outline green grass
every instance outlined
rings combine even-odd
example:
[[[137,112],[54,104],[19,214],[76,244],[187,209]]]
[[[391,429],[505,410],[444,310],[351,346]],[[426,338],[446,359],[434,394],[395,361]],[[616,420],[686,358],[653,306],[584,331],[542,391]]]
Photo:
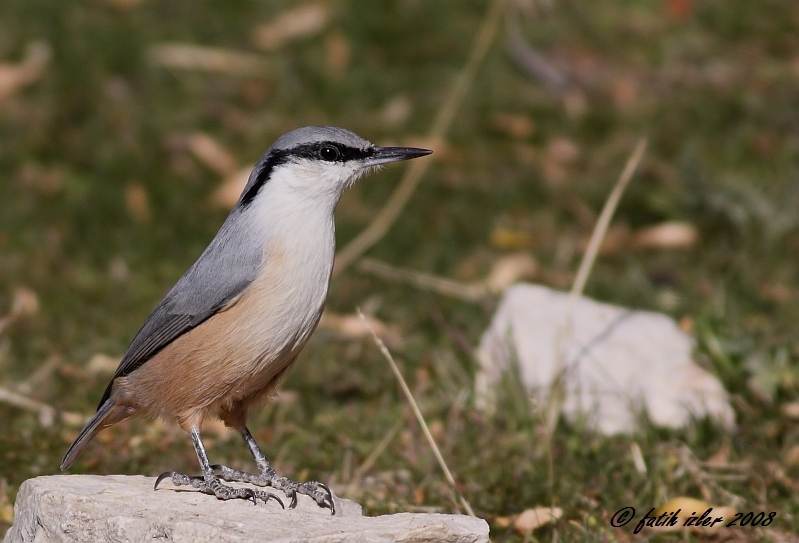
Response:
[[[349,270],[334,279],[327,307],[342,314],[375,303],[377,317],[402,329],[405,346],[394,351],[466,499],[488,521],[553,502],[565,511],[559,524],[535,532],[535,539],[571,541],[630,540],[630,531],[610,528],[609,517],[624,505],[647,509],[675,496],[702,497],[702,484],[678,466],[685,446],[701,460],[729,447],[729,461],[747,463],[743,479],[717,482],[722,490],[744,497],[747,509],[779,512],[770,531],[737,530],[733,535],[746,540],[777,539],[799,523],[799,428],[782,407],[799,400],[799,121],[799,7],[791,0],[700,2],[684,21],[668,17],[663,1],[566,2],[537,19],[521,20],[527,40],[587,83],[585,113],[573,116],[507,59],[501,38],[494,44],[448,134],[449,147],[435,162],[399,220],[369,255],[400,266],[463,280],[480,278],[506,250],[490,243],[499,224],[528,232],[534,242],[526,248],[552,278],[576,271],[579,255],[563,257],[563,246],[590,234],[566,203],[576,197],[598,213],[638,136],[647,136],[650,148],[613,221],[634,229],[671,219],[690,222],[700,230],[700,242],[690,250],[620,251],[599,258],[585,293],[598,299],[691,320],[698,340],[697,359],[721,379],[732,395],[739,427],[727,433],[702,420],[679,432],[646,425],[636,436],[601,437],[575,424],[561,423],[548,446],[540,420],[513,383],[506,385],[498,415],[491,419],[473,408],[474,362],[458,338],[476,346],[495,306],[460,302]],[[60,368],[29,395],[59,409],[89,414],[101,395],[107,376],[84,371],[95,352],[120,356],[147,314],[210,240],[226,214],[206,202],[221,180],[174,142],[198,130],[215,137],[242,165],[253,162],[280,133],[305,124],[343,125],[374,141],[402,141],[424,135],[465,60],[486,8],[485,2],[339,1],[324,32],[266,55],[273,71],[258,79],[164,69],[146,63],[146,50],[155,43],[175,41],[250,51],[253,28],[296,4],[287,2],[147,1],[125,8],[108,1],[6,0],[0,4],[0,60],[15,63],[32,40],[46,40],[54,55],[43,79],[0,102],[0,316],[8,310],[16,287],[32,289],[40,300],[39,312],[0,333],[0,386],[13,389],[51,357],[61,357]],[[425,507],[454,511],[453,497],[384,360],[370,340],[347,340],[319,331],[282,387],[285,400],[266,405],[252,420],[253,432],[286,475],[335,482],[373,514]],[[135,421],[107,430],[83,456],[74,471],[155,475],[167,469],[197,470],[189,439],[172,426]],[[25,478],[54,473],[77,428],[39,425],[36,415],[0,403],[0,532],[9,526],[2,513]],[[341,202],[337,219],[340,245],[353,238],[384,203],[402,172],[396,166],[357,185]],[[546,148],[555,138],[567,138],[580,152],[558,182],[546,175]],[[211,459],[249,467],[248,455],[238,438],[208,437]],[[332,76],[327,66],[327,42],[334,32],[345,37],[351,56],[344,74]],[[532,135],[516,138],[493,127],[495,113],[512,113],[534,122]],[[135,221],[126,204],[126,189],[136,183],[149,197],[150,221]],[[352,475],[396,423],[401,429],[362,480],[349,487]],[[392,127],[382,120],[381,109],[400,94],[413,105],[408,119]],[[639,444],[650,472],[639,476],[629,455],[632,442]],[[493,523],[492,540],[523,540]],[[633,98],[625,99],[619,81],[633,85]],[[723,505],[724,493],[713,487],[710,501]]]

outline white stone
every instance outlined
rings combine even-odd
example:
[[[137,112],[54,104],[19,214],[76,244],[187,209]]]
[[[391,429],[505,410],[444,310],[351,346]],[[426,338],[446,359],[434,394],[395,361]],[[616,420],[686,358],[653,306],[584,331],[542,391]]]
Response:
[[[222,501],[187,487],[172,487],[167,479],[153,492],[154,478],[139,476],[60,475],[39,477],[23,482],[17,495],[14,524],[4,537],[4,543],[107,542],[227,542],[231,543],[258,542],[326,542],[386,543],[401,541],[405,543],[444,541],[451,543],[488,542],[488,526],[484,520],[460,515],[405,513],[372,517],[362,516],[360,504],[336,497],[336,516],[319,507],[309,498],[302,495],[295,510],[284,510],[275,502],[254,504],[241,500]]]
[[[483,335],[477,352],[481,367],[476,379],[478,404],[490,409],[494,404],[498,384],[504,374],[517,363],[522,382],[544,406],[558,374],[563,376],[565,398],[561,410],[568,419],[582,418],[592,427],[605,434],[635,431],[638,414],[644,409],[655,424],[675,428],[683,426],[694,417],[710,416],[728,428],[734,426],[734,414],[725,391],[719,380],[692,361],[695,340],[680,329],[672,319],[660,313],[633,310],[580,297],[572,307],[569,294],[532,284],[517,284],[507,289],[489,328]]]

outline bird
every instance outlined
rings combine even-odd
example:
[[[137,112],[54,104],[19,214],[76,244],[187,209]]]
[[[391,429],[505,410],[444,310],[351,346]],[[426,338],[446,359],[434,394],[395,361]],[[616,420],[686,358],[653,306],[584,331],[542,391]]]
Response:
[[[315,481],[298,483],[277,474],[245,424],[249,409],[269,397],[314,332],[324,308],[336,254],[334,211],[342,193],[360,177],[386,164],[429,155],[432,151],[422,148],[377,146],[346,129],[329,126],[306,126],[281,135],[256,163],[239,198],[210,244],[155,308],[135,336],[105,390],[95,413],[68,449],[59,468],[67,471],[99,431],[130,417],[140,415],[175,421],[191,438],[203,474],[194,477],[168,470],[156,479],[155,491],[162,480],[169,478],[175,486],[188,485],[222,500],[282,501],[276,494],[262,490],[224,484],[235,481],[281,490],[296,507],[298,494],[305,494],[335,515],[333,496],[326,484]],[[255,461],[258,473],[243,472],[223,465],[211,465],[201,438],[202,420],[216,417],[241,435]]]

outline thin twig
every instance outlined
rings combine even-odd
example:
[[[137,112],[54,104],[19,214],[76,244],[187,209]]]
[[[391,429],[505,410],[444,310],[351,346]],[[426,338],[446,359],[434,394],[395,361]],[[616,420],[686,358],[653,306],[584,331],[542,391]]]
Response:
[[[551,95],[558,99],[563,99],[571,86],[569,79],[547,60],[546,57],[529,45],[523,38],[517,16],[509,14],[506,18],[507,40],[507,52],[521,69],[541,83]]]
[[[39,422],[42,426],[47,427],[51,426],[57,415],[64,422],[72,426],[81,425],[89,418],[83,415],[66,411],[59,411],[47,404],[34,400],[23,395],[4,388],[0,388],[0,402],[25,410],[38,414]]]
[[[493,0],[480,29],[467,62],[458,77],[445,101],[439,110],[427,138],[433,146],[442,141],[492,42],[497,31],[506,0]],[[430,160],[419,160],[411,162],[401,181],[377,216],[370,225],[337,254],[333,274],[339,273],[350,265],[362,254],[382,238],[397,218],[407,203],[430,164]]]
[[[365,257],[358,260],[357,269],[364,272],[371,273],[385,279],[403,282],[444,295],[472,302],[481,300],[488,295],[488,290],[481,286],[463,283],[449,279],[411,270],[394,267],[374,259]]]
[[[586,251],[583,257],[571,290],[565,320],[559,329],[555,341],[554,366],[553,371],[554,379],[551,389],[547,412],[547,432],[551,435],[554,431],[564,398],[563,368],[564,342],[571,335],[573,322],[573,313],[577,302],[583,292],[605,234],[622,195],[638,166],[647,146],[646,138],[641,138],[628,159],[622,172],[607,199],[594,229]]]
[[[35,389],[47,381],[52,375],[55,370],[63,363],[63,359],[57,355],[53,355],[43,364],[26,380],[18,384],[15,388],[21,394],[29,394]]]
[[[427,425],[409,388],[393,358],[389,351],[385,345],[372,330],[372,336],[374,341],[388,362],[392,370],[399,382],[402,390],[413,411],[422,430],[448,482],[451,486],[462,506],[466,511],[469,516],[476,517],[470,505],[461,494],[458,490],[454,479]],[[367,327],[372,328],[359,308],[358,313],[364,321]]]

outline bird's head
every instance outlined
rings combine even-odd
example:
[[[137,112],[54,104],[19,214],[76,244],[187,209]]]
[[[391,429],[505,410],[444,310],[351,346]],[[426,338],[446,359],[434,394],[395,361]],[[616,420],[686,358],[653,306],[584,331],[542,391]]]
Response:
[[[433,152],[426,149],[403,147],[382,147],[374,145],[350,131],[338,127],[310,126],[297,129],[282,135],[265,153],[256,165],[236,206],[246,207],[264,193],[263,189],[271,183],[280,185],[280,191],[290,191],[298,196],[311,200],[320,199],[335,204],[343,191],[363,175],[384,164],[425,156]]]

